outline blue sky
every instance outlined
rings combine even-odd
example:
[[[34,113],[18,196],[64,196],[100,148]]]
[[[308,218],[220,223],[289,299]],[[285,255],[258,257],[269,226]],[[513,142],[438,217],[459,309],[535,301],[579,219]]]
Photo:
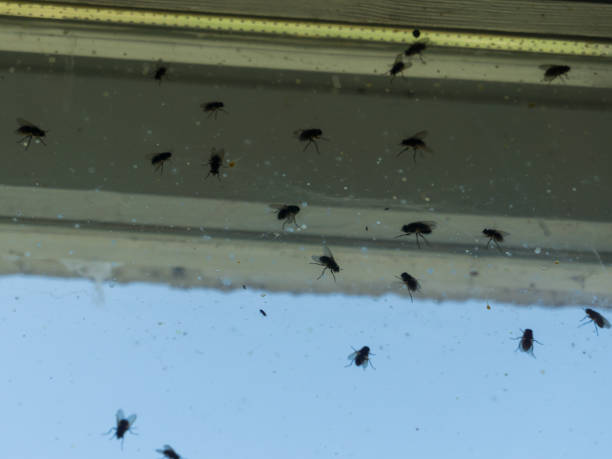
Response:
[[[167,443],[187,458],[368,458],[443,457],[464,458],[609,457],[612,363],[612,330],[601,330],[598,337],[591,326],[577,327],[584,314],[581,308],[519,307],[486,302],[436,303],[395,295],[378,298],[335,295],[293,295],[244,290],[228,293],[202,289],[184,290],[145,284],[96,286],[88,281],[14,276],[2,277],[0,324],[2,370],[0,385],[5,421],[3,428],[3,456],[14,458],[156,458],[156,449]],[[122,452],[119,442],[100,435],[113,426],[116,409],[137,414],[135,435],[127,435]],[[375,369],[345,368],[352,347],[371,347]],[[532,328],[536,339],[535,358],[515,350],[515,338],[523,328]]]

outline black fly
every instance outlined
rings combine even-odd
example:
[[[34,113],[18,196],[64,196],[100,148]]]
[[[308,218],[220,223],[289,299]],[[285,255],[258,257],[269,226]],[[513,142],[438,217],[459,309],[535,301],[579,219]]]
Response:
[[[485,228],[482,233],[489,238],[487,245],[488,249],[493,242],[503,255],[503,251],[501,247],[500,243],[503,242],[505,237],[509,235],[509,233],[502,231],[494,229],[489,229]]]
[[[431,221],[427,221],[423,222],[415,222],[408,224],[402,226],[401,231],[405,233],[395,237],[408,236],[415,233],[417,245],[420,249],[419,237],[421,237],[428,246],[429,244],[424,235],[427,234],[431,234],[436,227],[436,223]]]
[[[270,208],[276,209],[277,218],[284,221],[282,225],[282,229],[284,230],[286,223],[293,223],[296,227],[296,228],[300,226],[296,222],[296,215],[300,212],[300,207],[296,205],[274,204],[270,204]]]
[[[407,150],[412,149],[413,151],[413,160],[416,164],[416,157],[419,150],[421,151],[432,152],[432,151],[426,144],[423,139],[428,135],[428,131],[424,130],[417,133],[410,137],[403,139],[400,144],[403,148],[398,153],[396,156],[398,157]]]
[[[46,146],[46,144],[43,139],[48,131],[46,131],[40,128],[26,120],[21,118],[17,118],[17,123],[19,124],[19,128],[14,133],[25,136],[16,143],[22,143],[26,139],[28,139],[27,144],[25,149],[28,149],[33,138],[37,139]]]
[[[324,256],[311,256],[315,263],[309,263],[314,264],[325,267],[317,279],[318,280],[322,277],[328,268],[332,274],[334,281],[336,281],[334,273],[340,271],[340,267],[335,260],[331,251],[327,246],[323,246]]]
[[[539,344],[543,344],[538,341],[534,339],[533,332],[531,329],[525,329],[521,337],[515,339],[520,340],[516,350],[519,350],[523,352],[531,354],[535,358],[533,351],[533,343],[535,342]]]
[[[393,82],[393,80],[397,75],[401,73],[412,65],[411,63],[405,63],[402,59],[402,54],[398,55],[400,56],[397,56],[393,64],[387,73],[391,76],[391,82]]]
[[[206,178],[211,175],[215,176],[215,174],[220,182],[220,169],[222,166],[225,153],[224,149],[217,150],[213,148],[209,159],[207,163],[209,167],[209,172],[206,177]]]
[[[420,290],[421,286],[417,279],[412,276],[406,272],[402,272],[400,277],[396,276],[395,277],[403,282],[406,286],[412,301],[413,299],[412,292],[416,292]]]
[[[421,61],[421,62],[425,63],[425,62],[422,56],[422,52],[427,48],[427,44],[423,41],[418,41],[420,42],[416,42],[411,45],[404,51],[403,55],[407,57],[411,57],[417,55]]]
[[[589,323],[593,323],[595,328],[596,333],[598,334],[598,328],[610,328],[611,326],[610,322],[600,313],[590,308],[586,308],[585,311],[586,315],[581,321],[589,320],[581,325],[581,326]]]
[[[114,434],[117,439],[121,440],[121,449],[123,449],[123,445],[124,437],[127,432],[133,433],[131,429],[138,415],[133,414],[126,418],[122,409],[119,409],[116,414],[116,427],[113,427],[107,432],[103,435],[107,435],[114,431]]]
[[[266,312],[262,309],[260,309],[259,312],[260,312],[262,316],[267,317],[267,316]]]
[[[214,101],[210,102],[202,103],[200,106],[205,113],[209,113],[208,117],[214,116],[214,119],[217,119],[218,112],[223,112],[227,114],[228,113],[224,108],[224,103],[219,101]]]
[[[170,445],[164,445],[162,449],[158,449],[155,451],[161,454],[165,457],[169,459],[180,459],[180,455],[178,455]]]
[[[571,69],[570,66],[564,65],[542,65],[538,67],[545,71],[544,74],[543,81],[547,81],[550,82],[558,78],[562,80],[567,78],[568,74]]]
[[[304,142],[308,142],[302,151],[304,151],[312,144],[315,146],[317,153],[321,154],[320,153],[316,140],[329,140],[322,137],[322,130],[317,128],[310,128],[308,129],[301,129],[294,132],[299,141]]]
[[[163,168],[165,163],[170,160],[172,156],[172,152],[163,152],[159,153],[154,153],[149,156],[151,163],[154,167],[154,172],[160,171],[160,174],[163,174]]]
[[[353,363],[357,366],[361,366],[365,370],[369,364],[372,368],[376,368],[373,366],[369,357],[371,355],[376,355],[370,352],[370,348],[367,346],[363,346],[361,349],[357,350],[354,348],[352,348],[354,352],[349,355],[347,359],[352,361],[345,367],[351,366]]]
[[[168,68],[164,66],[160,65],[159,65],[156,70],[154,75],[154,79],[157,80],[159,85],[161,85],[162,81],[166,76],[168,71]]]

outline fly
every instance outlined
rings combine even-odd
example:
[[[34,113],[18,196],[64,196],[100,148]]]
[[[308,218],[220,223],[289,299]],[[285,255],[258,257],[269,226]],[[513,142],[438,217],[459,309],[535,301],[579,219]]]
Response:
[[[402,272],[400,277],[396,276],[395,277],[400,280],[404,283],[409,293],[412,303],[413,299],[412,292],[416,292],[420,290],[421,286],[417,279],[412,276],[406,272]]]
[[[535,342],[539,344],[543,344],[538,341],[534,339],[533,332],[531,329],[525,329],[521,337],[515,339],[520,340],[516,350],[519,350],[523,352],[531,354],[535,358],[533,351],[533,343]]]
[[[348,356],[348,360],[352,360],[346,367],[350,366],[354,363],[357,367],[361,366],[365,370],[369,364],[374,370],[376,368],[372,364],[370,359],[370,355],[376,355],[370,352],[370,348],[367,346],[363,346],[361,349],[357,350],[355,348],[351,348],[355,351]]]
[[[163,168],[165,163],[170,160],[172,156],[172,152],[163,152],[159,153],[154,153],[149,156],[151,163],[154,167],[154,172],[160,171],[160,174],[163,174]]]
[[[321,154],[320,153],[317,142],[317,140],[329,140],[322,137],[322,130],[317,128],[310,128],[308,129],[301,129],[294,132],[294,135],[302,142],[308,142],[302,151],[305,151],[312,144],[315,146],[317,153]]]
[[[161,85],[163,79],[166,78],[167,72],[168,72],[168,68],[164,66],[160,65],[159,65],[156,70],[154,75],[154,79],[157,80],[159,85]]]
[[[570,66],[564,65],[542,65],[538,67],[546,72],[544,74],[543,81],[547,81],[550,82],[558,78],[562,80],[568,78],[568,74],[571,69]]]
[[[398,157],[404,152],[410,149],[414,150],[413,151],[413,160],[416,164],[416,156],[419,151],[433,152],[426,144],[423,139],[428,135],[428,131],[424,130],[417,133],[410,137],[403,139],[400,144],[403,148],[398,152],[397,157]]]
[[[407,57],[411,57],[417,55],[421,61],[421,62],[425,63],[425,62],[422,56],[422,52],[427,48],[427,44],[423,41],[418,41],[420,42],[416,42],[411,45],[404,51],[403,55]]]
[[[329,269],[335,281],[336,281],[334,273],[340,271],[340,267],[335,260],[331,251],[327,246],[323,246],[324,256],[311,256],[315,263],[309,263],[314,264],[324,267],[320,276],[316,279],[318,280],[322,277],[327,269]]]
[[[209,172],[206,177],[206,178],[211,175],[217,176],[220,182],[220,169],[222,166],[225,153],[224,149],[217,150],[213,148],[209,159],[207,163],[209,167]]]
[[[223,112],[227,114],[228,113],[224,108],[224,103],[219,101],[214,101],[210,102],[207,102],[200,105],[204,112],[209,114],[208,117],[214,116],[214,119],[217,119],[218,112]]]
[[[180,459],[180,455],[175,452],[173,448],[169,445],[164,445],[162,449],[158,449],[155,451],[161,454],[165,457],[169,459]]]
[[[123,449],[123,445],[124,437],[127,432],[133,433],[131,429],[138,415],[133,414],[126,418],[122,409],[119,409],[116,414],[116,427],[113,427],[107,432],[103,435],[107,435],[114,431],[114,436],[119,440],[121,440],[121,449]]]
[[[284,220],[282,227],[283,231],[287,223],[292,223],[298,228],[300,227],[296,222],[296,216],[300,211],[300,207],[296,205],[274,204],[270,204],[270,208],[276,209],[276,212],[278,220]]]
[[[419,238],[420,236],[427,245],[429,244],[424,235],[427,234],[431,234],[436,227],[436,223],[431,221],[426,221],[424,222],[415,222],[402,226],[401,230],[404,234],[395,237],[396,238],[413,234],[415,234],[418,248],[420,248]]]
[[[16,143],[22,143],[26,139],[28,139],[27,144],[25,149],[28,149],[33,138],[37,139],[46,146],[46,144],[43,139],[48,131],[46,131],[40,128],[26,120],[21,118],[17,118],[17,123],[19,124],[19,128],[14,133],[25,136]]]
[[[262,316],[267,317],[267,313],[262,309],[259,309],[259,313],[260,312]]]
[[[587,308],[585,311],[586,315],[581,321],[589,320],[581,325],[581,326],[589,323],[593,323],[598,336],[598,328],[610,328],[611,326],[610,322],[601,314],[593,309]]]
[[[509,233],[502,231],[494,229],[489,229],[485,228],[482,233],[489,238],[487,245],[487,248],[490,248],[491,243],[494,243],[502,255],[504,253],[501,247],[500,243],[503,242],[505,237],[510,235]]]
[[[387,72],[391,77],[391,82],[393,82],[393,80],[397,75],[401,73],[412,65],[411,63],[405,63],[402,59],[402,54],[400,54],[395,60],[389,71]]]

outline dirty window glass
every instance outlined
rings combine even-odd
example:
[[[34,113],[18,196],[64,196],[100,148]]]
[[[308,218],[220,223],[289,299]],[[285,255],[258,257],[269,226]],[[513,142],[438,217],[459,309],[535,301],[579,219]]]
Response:
[[[375,42],[300,41],[296,39],[137,28],[3,21],[0,77],[3,166],[0,172],[2,300],[0,331],[4,376],[0,381],[6,419],[4,448],[7,457],[255,458],[380,457],[606,457],[606,416],[612,406],[604,382],[610,380],[610,257],[612,160],[609,153],[610,63],[585,44],[584,54],[458,49],[422,36],[420,49]]]

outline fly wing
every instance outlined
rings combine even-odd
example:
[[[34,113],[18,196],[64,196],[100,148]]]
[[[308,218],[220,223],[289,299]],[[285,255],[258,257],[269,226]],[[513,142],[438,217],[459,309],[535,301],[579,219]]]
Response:
[[[498,230],[496,231],[501,234],[501,235],[505,237],[510,235],[510,233],[504,231]]]
[[[358,351],[356,351],[348,355],[347,360],[354,360],[356,357],[358,353]]]
[[[611,324],[610,323],[606,318],[602,316],[602,328],[611,328]]]
[[[34,124],[22,118],[17,118],[16,120],[19,125],[22,126],[36,127]]]
[[[321,257],[319,256],[313,256],[311,257],[313,261],[314,261],[318,264],[322,264]]]
[[[118,423],[125,418],[125,417],[124,413],[122,409],[119,409],[116,413],[116,419],[117,423]]]
[[[553,67],[555,66],[551,64],[542,64],[544,65],[539,65],[538,68],[545,71],[549,70],[552,66]]]
[[[325,245],[323,247],[323,251],[324,255],[332,259],[334,259],[334,257],[330,249]]]
[[[416,138],[417,139],[422,140],[428,135],[428,131],[426,130],[422,130],[424,131],[420,131],[413,135],[412,138]]]
[[[269,204],[269,207],[276,210],[280,210],[285,208],[287,206],[284,204]]]
[[[135,421],[137,417],[137,415],[135,414],[131,414],[127,419],[129,426],[132,426]]]
[[[423,221],[421,222],[427,225],[432,229],[435,229],[437,227],[437,223],[433,221]]]

